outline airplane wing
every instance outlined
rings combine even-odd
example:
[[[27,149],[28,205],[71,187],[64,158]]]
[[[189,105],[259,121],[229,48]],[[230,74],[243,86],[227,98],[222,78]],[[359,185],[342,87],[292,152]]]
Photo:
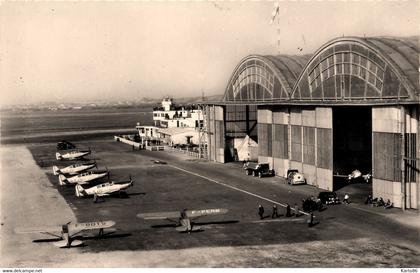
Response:
[[[60,233],[62,229],[62,226],[58,225],[54,226],[49,226],[31,227],[17,227],[14,229],[15,233],[23,234],[32,233]]]
[[[105,228],[109,228],[115,225],[116,223],[113,221],[97,221],[97,222],[77,223],[69,224],[69,230],[76,231],[87,230],[100,229]]]
[[[54,226],[50,226],[30,227],[17,227],[14,229],[15,233],[22,234],[29,234],[37,233],[44,234],[55,237],[60,238],[62,237],[61,230],[62,232],[62,226],[58,225]]]
[[[225,214],[229,211],[227,209],[219,208],[214,208],[216,209],[211,209],[193,210],[187,210],[186,213],[187,217],[192,218],[204,216],[211,215],[218,215]]]
[[[115,192],[114,190],[113,192],[107,193],[101,193],[95,194],[99,197],[110,196],[111,194],[111,193]]]
[[[179,211],[173,211],[169,212],[163,212],[149,213],[137,214],[137,217],[142,218],[146,220],[166,220],[177,219],[181,217],[181,212]]]

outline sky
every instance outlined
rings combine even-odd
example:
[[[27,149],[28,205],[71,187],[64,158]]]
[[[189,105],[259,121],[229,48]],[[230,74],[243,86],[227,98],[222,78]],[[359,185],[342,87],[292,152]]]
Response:
[[[219,95],[223,94],[232,72],[244,57],[251,54],[274,55],[279,53],[292,55],[313,53],[323,44],[336,37],[343,36],[406,36],[419,35],[419,0],[398,1],[279,1],[279,20],[269,24],[276,1],[132,1],[128,2],[106,1],[90,1],[0,2],[0,96],[2,105],[46,102],[77,102],[133,100],[145,97],[160,98],[165,96],[182,97]],[[276,45],[280,38],[280,48]],[[304,51],[297,51],[298,46]]]

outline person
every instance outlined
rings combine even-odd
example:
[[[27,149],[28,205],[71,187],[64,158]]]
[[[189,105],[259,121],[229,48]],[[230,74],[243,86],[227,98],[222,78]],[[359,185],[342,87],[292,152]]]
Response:
[[[295,217],[297,217],[301,214],[299,212],[299,208],[296,202],[294,205]]]
[[[372,196],[369,194],[365,201],[365,204],[372,204]]]
[[[289,204],[287,202],[286,204],[286,217],[291,217],[291,209]]]
[[[275,218],[279,217],[277,208],[276,204],[273,204],[273,206],[272,217],[270,218]]]
[[[314,224],[314,217],[312,212],[311,211],[309,218],[307,222],[308,223],[308,227],[312,227]]]
[[[382,197],[379,197],[379,199],[376,206],[379,207],[380,206],[384,206],[385,204],[385,203]]]
[[[343,203],[348,204],[349,204],[349,195],[346,193],[344,197]]]
[[[388,209],[393,207],[393,203],[389,200],[391,199],[388,199],[384,206],[384,209]]]
[[[261,221],[264,217],[264,209],[262,205],[260,204],[258,208],[258,213],[260,217]]]

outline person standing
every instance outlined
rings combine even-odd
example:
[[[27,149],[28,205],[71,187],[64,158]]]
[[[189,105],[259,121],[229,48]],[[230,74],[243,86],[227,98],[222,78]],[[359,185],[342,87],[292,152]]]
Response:
[[[301,214],[299,212],[299,208],[296,202],[294,205],[295,217],[297,217]]]
[[[308,227],[312,227],[314,224],[314,217],[312,211],[309,216],[309,218],[307,222],[308,223]]]
[[[276,204],[273,204],[273,206],[272,217],[270,218],[277,218],[279,216],[278,213],[277,207]]]
[[[291,209],[289,204],[287,202],[286,204],[286,217],[291,217]]]
[[[264,217],[264,209],[262,205],[260,204],[258,208],[258,216],[259,214],[261,221]]]
[[[346,193],[344,197],[343,203],[348,204],[349,204],[349,195]]]

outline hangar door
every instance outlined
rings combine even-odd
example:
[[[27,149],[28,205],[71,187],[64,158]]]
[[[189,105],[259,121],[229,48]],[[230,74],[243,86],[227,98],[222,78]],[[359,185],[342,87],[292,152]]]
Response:
[[[328,107],[316,107],[316,113],[316,169],[317,183],[318,187],[324,189],[329,190],[333,190],[333,139],[332,116],[332,108]]]
[[[289,168],[297,169],[303,172],[307,180],[307,183],[326,190],[333,190],[333,172],[332,131],[332,109],[329,107],[317,107],[315,108],[292,108],[290,111],[290,120],[289,131],[290,135],[289,142],[290,151],[289,155],[290,161]]]

